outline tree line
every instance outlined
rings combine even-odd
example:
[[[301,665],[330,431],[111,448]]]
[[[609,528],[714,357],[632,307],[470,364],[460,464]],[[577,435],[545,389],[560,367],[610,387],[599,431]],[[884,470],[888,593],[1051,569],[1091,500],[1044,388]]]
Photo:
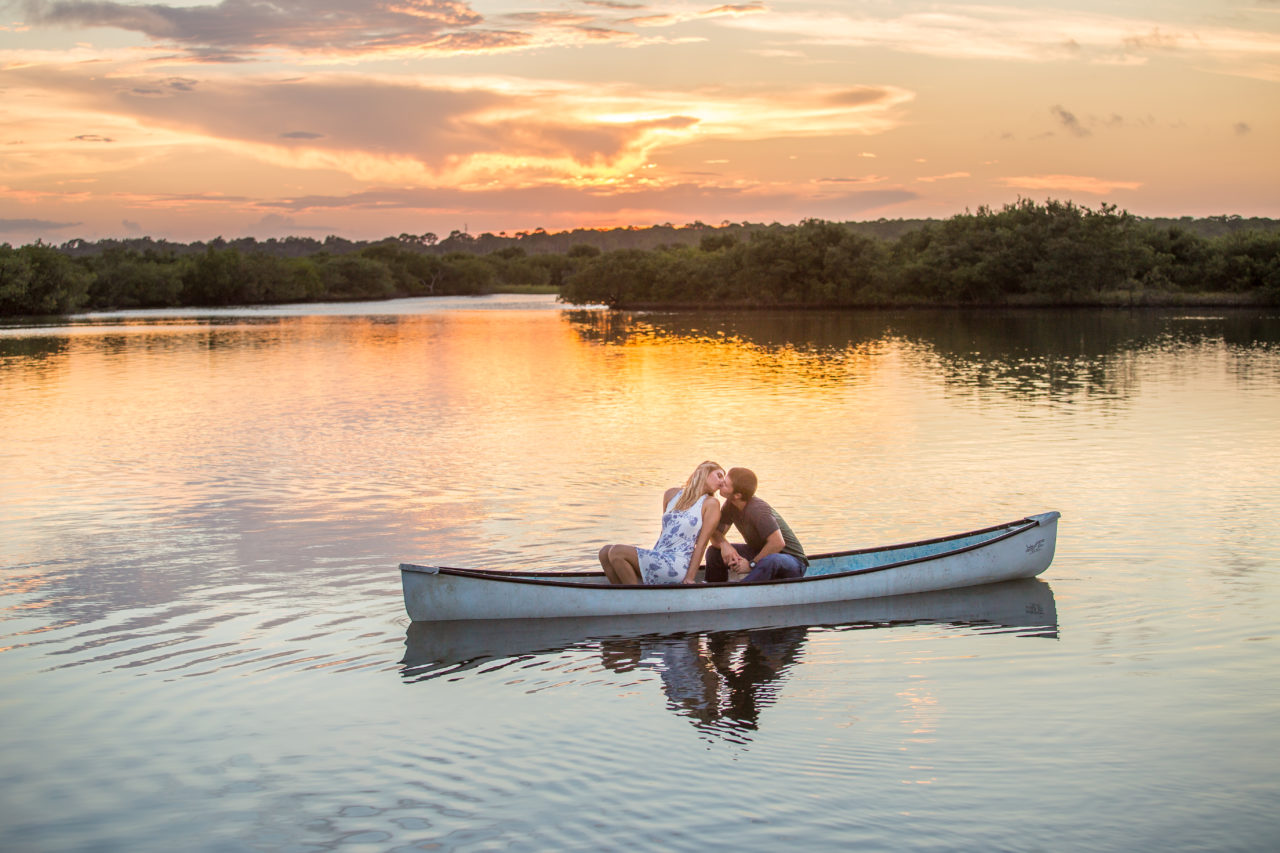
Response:
[[[557,291],[574,257],[550,255],[530,257],[517,247],[483,256],[459,252],[440,256],[415,253],[391,240],[337,256],[324,251],[305,257],[279,257],[260,252],[246,252],[234,246],[208,246],[199,253],[182,253],[166,248],[137,249],[116,246],[94,255],[72,256],[43,242],[15,248],[0,244],[0,315],[52,315],[87,310],[197,306],[208,307],[334,300],[368,300],[427,295],[471,295],[529,288]]]
[[[583,245],[603,251],[622,249],[653,249],[680,245],[697,246],[709,233],[746,240],[760,231],[786,232],[792,225],[725,221],[716,226],[697,221],[680,226],[666,223],[645,227],[628,226],[605,229],[581,228],[553,233],[541,228],[509,234],[485,232],[476,236],[459,229],[442,238],[431,232],[416,234],[406,233],[376,241],[353,241],[331,234],[322,240],[298,236],[260,240],[250,236],[227,240],[220,237],[207,242],[180,243],[146,237],[87,241],[77,238],[58,245],[59,250],[73,257],[87,257],[115,249],[194,255],[213,249],[235,248],[246,254],[261,254],[286,258],[306,257],[320,254],[339,255],[354,253],[375,245],[394,244],[412,253],[446,255],[459,252],[484,255],[516,247],[528,254],[564,254]],[[1199,218],[1186,217],[1136,220],[1159,228],[1176,227],[1205,238],[1247,231],[1280,231],[1280,220],[1222,215]],[[882,240],[895,240],[908,233],[938,223],[936,219],[884,219],[843,222],[842,226],[855,233]]]
[[[986,207],[906,232],[894,240],[877,240],[835,223],[811,219],[791,229],[761,231],[742,241],[725,234],[706,234],[697,247],[673,247],[652,251],[624,250],[602,253],[569,275],[560,298],[575,304],[603,303],[618,307],[673,306],[829,306],[1071,304],[1113,305],[1197,301],[1280,304],[1280,230],[1229,230],[1208,238],[1177,224],[1161,225],[1141,220],[1108,204],[1096,211],[1070,202],[1021,200],[995,211]]]
[[[454,232],[442,242],[433,235],[402,235],[373,243],[296,238],[180,244],[145,239],[0,246],[0,315],[34,315],[145,307],[216,306],[479,293],[530,288],[559,292],[564,302],[639,305],[845,306],[922,304],[1101,303],[1160,300],[1209,293],[1246,301],[1280,302],[1280,222],[1225,217],[1194,220],[1142,220],[1107,204],[1095,211],[1070,202],[1021,200],[998,211],[982,208],[944,220],[882,220],[853,224],[810,219],[796,226],[731,223],[551,233],[538,229],[513,236]]]

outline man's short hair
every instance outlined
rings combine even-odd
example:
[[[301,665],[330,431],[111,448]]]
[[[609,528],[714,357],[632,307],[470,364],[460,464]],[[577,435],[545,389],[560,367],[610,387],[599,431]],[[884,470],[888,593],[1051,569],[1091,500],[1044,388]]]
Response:
[[[744,501],[751,499],[755,494],[758,484],[757,475],[749,469],[736,467],[730,469],[727,473],[733,485],[733,491],[741,496]]]

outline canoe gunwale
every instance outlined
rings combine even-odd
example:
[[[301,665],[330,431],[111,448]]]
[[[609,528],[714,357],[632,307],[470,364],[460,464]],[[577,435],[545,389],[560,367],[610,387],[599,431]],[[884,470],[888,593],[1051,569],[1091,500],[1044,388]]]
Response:
[[[984,548],[1007,539],[1058,518],[1058,513],[1049,513],[1047,517],[1027,517],[1013,522],[941,537],[900,544],[826,553],[812,556],[811,560],[850,556],[923,546],[1004,530],[1001,535],[952,549],[877,566],[825,574],[781,579],[734,583],[735,587],[758,587],[781,584],[794,584],[873,574],[901,567],[935,560]],[[429,574],[447,574],[497,582],[567,587],[583,589],[584,583],[557,578],[604,576],[602,572],[576,572],[550,573],[540,576],[498,570],[470,569],[401,563],[400,570]],[[672,589],[705,590],[722,584],[629,585],[601,583],[599,589],[668,591]]]

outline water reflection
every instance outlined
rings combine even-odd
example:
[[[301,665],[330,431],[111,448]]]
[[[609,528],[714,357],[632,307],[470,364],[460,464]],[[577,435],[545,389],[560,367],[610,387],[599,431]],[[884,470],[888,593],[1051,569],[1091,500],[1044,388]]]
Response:
[[[855,378],[847,363],[850,357],[882,356],[897,349],[929,372],[936,370],[948,385],[970,389],[992,389],[1016,397],[1063,399],[1085,392],[1122,398],[1137,385],[1139,374],[1132,359],[1142,354],[1167,353],[1209,345],[1223,345],[1235,361],[1230,368],[1243,375],[1256,366],[1256,356],[1280,346],[1280,326],[1275,317],[1255,309],[1212,310],[1056,310],[934,311],[752,311],[652,313],[569,311],[565,314],[583,341],[614,346],[642,346],[677,343],[726,346],[756,351],[763,365],[776,365],[781,358],[788,369],[812,383],[837,384]]]
[[[787,674],[803,662],[803,649],[811,633],[891,628],[904,625],[937,624],[964,631],[1056,638],[1059,630],[1052,588],[1044,581],[1030,579],[955,590],[810,606],[689,614],[664,614],[602,618],[411,623],[406,633],[402,677],[409,684],[444,677],[455,679],[490,673],[514,665],[526,668],[545,661],[560,666],[555,659],[567,650],[599,655],[599,667],[576,668],[582,678],[595,678],[601,670],[619,674],[647,671],[656,675],[670,711],[690,720],[702,733],[745,742],[760,725],[760,711],[777,701]]]
[[[566,310],[565,315],[583,339],[599,343],[630,344],[659,339],[708,340],[730,339],[766,348],[789,346],[831,351],[883,339],[895,338],[923,342],[942,353],[1023,353],[1090,357],[1132,350],[1201,344],[1208,340],[1224,340],[1228,345],[1250,347],[1280,345],[1280,326],[1275,315],[1259,309],[1169,310],[1123,311],[1100,309],[917,310],[810,311],[640,312]]]
[[[485,525],[504,526],[505,516],[529,517],[518,482],[500,493],[471,487],[472,455],[507,459],[509,445],[535,441],[545,466],[574,473],[537,435],[566,431],[545,423],[560,388],[539,388],[531,380],[539,370],[584,375],[577,342],[548,299],[535,310],[493,310],[415,315],[283,317],[244,311],[211,317],[98,318],[51,327],[0,328],[0,406],[6,435],[0,477],[1,610],[23,614],[22,626],[5,625],[0,646],[24,645],[50,628],[103,623],[121,614],[139,614],[148,631],[185,631],[174,615],[228,588],[287,609],[298,588],[345,597],[352,587],[376,591],[402,555],[427,551],[420,541],[446,541],[466,554],[495,545]],[[555,477],[536,470],[539,498]],[[509,526],[504,535],[525,538]]]
[[[652,669],[658,673],[669,711],[688,717],[700,731],[740,742],[751,740],[748,733],[758,729],[760,712],[777,700],[784,675],[798,661],[810,628],[802,626],[697,633],[665,637],[601,640],[601,659],[606,669],[620,674],[639,669]]]
[[[547,299],[534,310],[423,309],[422,316],[172,318],[0,331],[0,674],[6,709],[0,849],[184,849],[195,836],[206,848],[655,847],[653,816],[634,796],[684,779],[689,806],[660,827],[665,849],[700,850],[709,835],[736,849],[775,849],[786,841],[820,847],[928,848],[942,833],[996,849],[1025,849],[1029,824],[1084,850],[1105,835],[1115,849],[1140,848],[1168,835],[1157,814],[1200,829],[1182,847],[1266,849],[1275,733],[1266,685],[1274,682],[1280,379],[1275,324],[1188,315],[1086,324],[1073,312],[1011,318],[997,336],[972,316],[882,312],[704,317],[569,312]],[[755,465],[774,502],[815,552],[925,538],[1052,507],[1071,521],[1050,575],[1064,627],[1058,643],[1059,616],[1046,584],[738,616],[406,628],[397,562],[571,570],[591,568],[600,541],[653,541],[662,489],[700,458]],[[778,791],[744,818],[723,796],[726,781]],[[1120,404],[1071,389],[1131,391]]]

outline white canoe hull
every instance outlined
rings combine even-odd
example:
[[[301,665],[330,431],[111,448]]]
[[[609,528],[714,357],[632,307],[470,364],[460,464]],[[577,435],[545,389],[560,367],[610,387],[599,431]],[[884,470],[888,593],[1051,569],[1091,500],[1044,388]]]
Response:
[[[811,557],[811,568],[804,578],[768,582],[658,586],[620,586],[608,584],[602,574],[505,572],[400,564],[406,610],[413,621],[505,619],[574,618],[798,606],[944,590],[1037,576],[1048,568],[1055,553],[1058,512],[1049,512],[995,527],[917,543]]]

